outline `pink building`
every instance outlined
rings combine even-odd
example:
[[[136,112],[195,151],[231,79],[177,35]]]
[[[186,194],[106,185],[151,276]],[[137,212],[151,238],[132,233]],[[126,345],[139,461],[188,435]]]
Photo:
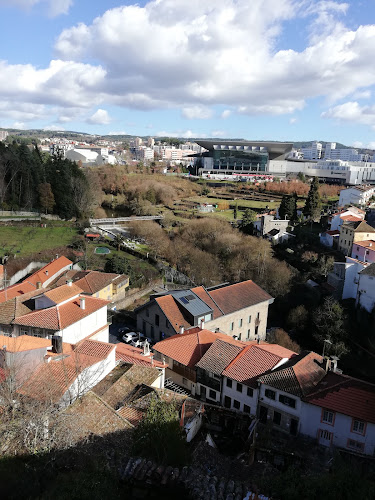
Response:
[[[354,242],[352,248],[352,252],[351,257],[358,260],[362,262],[375,263],[375,241],[369,240],[364,241]]]

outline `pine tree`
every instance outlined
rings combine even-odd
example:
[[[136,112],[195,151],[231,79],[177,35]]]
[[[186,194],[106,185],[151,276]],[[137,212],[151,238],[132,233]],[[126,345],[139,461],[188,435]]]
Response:
[[[297,211],[296,201],[297,199],[295,194],[291,196],[289,195],[284,195],[281,202],[279,210],[279,215],[280,219],[284,219],[293,220],[296,218],[296,209]]]
[[[317,219],[321,212],[321,200],[319,192],[319,181],[317,177],[314,177],[313,181],[310,188],[304,209],[304,214],[308,217],[312,219]]]

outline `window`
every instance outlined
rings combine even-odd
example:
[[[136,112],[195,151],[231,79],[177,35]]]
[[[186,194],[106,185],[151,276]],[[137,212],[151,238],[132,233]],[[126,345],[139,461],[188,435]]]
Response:
[[[266,389],[265,392],[265,396],[270,399],[275,400],[276,395],[275,391],[268,389]]]
[[[227,387],[232,388],[232,381],[231,379],[227,379],[226,382]]]
[[[330,411],[322,409],[322,419],[321,421],[328,424],[333,425],[334,421],[334,413]]]
[[[250,337],[250,329],[248,329],[247,332],[247,339],[251,338]]]
[[[365,431],[365,422],[353,419],[352,424],[352,432],[359,434],[364,435]]]
[[[155,322],[156,326],[159,326],[160,318],[159,320],[159,315],[157,314],[155,314]]]
[[[27,327],[21,327],[20,330],[20,335],[29,335],[29,328]]]
[[[237,392],[241,392],[242,394],[242,384],[238,383],[237,382],[236,388]]]
[[[258,321],[260,318],[260,314],[258,311],[257,316]]]
[[[187,379],[183,377],[182,380],[182,384],[186,386],[187,384]]]
[[[243,412],[246,413],[250,414],[251,409],[248,405],[244,404],[243,408]]]
[[[281,423],[281,413],[280,413],[276,411],[274,411],[273,418],[273,423],[277,425],[280,425]]]
[[[154,338],[154,328],[155,327],[151,326],[151,331],[150,332],[151,338]]]
[[[241,328],[243,323],[243,319],[241,318],[239,321],[239,327]]]
[[[216,391],[210,389],[209,392],[209,397],[214,400],[216,400]]]
[[[331,441],[332,437],[332,433],[326,430],[322,430],[322,428],[319,432],[320,439],[328,441]]]
[[[259,327],[257,325],[255,328],[255,336],[259,335],[258,334]]]
[[[233,400],[233,407],[236,409],[240,409],[240,402],[236,400]]]
[[[251,323],[251,314],[248,318],[248,323]]]
[[[234,329],[234,322],[232,322],[230,326],[230,331],[233,331]]]
[[[283,404],[290,407],[295,408],[296,404],[296,400],[287,396],[283,395],[279,395],[279,401]]]
[[[364,443],[359,442],[351,439],[348,439],[347,446],[347,448],[351,449],[355,451],[362,452],[364,451]]]
[[[253,397],[253,389],[249,387],[247,389],[247,396],[252,397]]]
[[[143,333],[146,334],[146,323],[143,319]]]

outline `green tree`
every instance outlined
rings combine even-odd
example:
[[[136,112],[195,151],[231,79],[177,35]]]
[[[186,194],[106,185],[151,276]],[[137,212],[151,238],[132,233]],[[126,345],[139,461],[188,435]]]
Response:
[[[236,203],[233,210],[233,214],[234,220],[237,220],[238,214],[238,204],[236,201]]]
[[[304,174],[301,172],[300,171],[297,175],[297,178],[301,181],[305,183],[306,182],[306,178]]]
[[[340,356],[350,351],[346,343],[347,336],[346,323],[346,318],[345,313],[341,305],[332,297],[326,297],[322,305],[315,310],[313,316],[314,337],[321,345],[323,351],[324,340],[328,341],[325,351],[328,354]]]
[[[321,198],[319,192],[319,182],[318,177],[314,177],[313,181],[312,181],[306,202],[304,209],[304,214],[309,218],[314,220],[318,218],[321,212]]]
[[[246,234],[251,234],[252,232],[253,226],[253,222],[256,220],[257,214],[256,212],[250,209],[245,209],[244,214],[243,212],[242,220],[240,224],[240,230]]]
[[[291,220],[296,218],[297,210],[297,203],[296,195],[284,195],[281,202],[279,210],[279,215],[280,219],[286,219]]]

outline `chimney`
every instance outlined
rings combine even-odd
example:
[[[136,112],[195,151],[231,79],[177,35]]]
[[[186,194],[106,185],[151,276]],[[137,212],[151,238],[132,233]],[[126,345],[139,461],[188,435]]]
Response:
[[[149,344],[147,340],[145,340],[143,348],[143,355],[145,356],[149,356],[150,354],[150,349]]]
[[[184,332],[184,326],[182,325],[180,325],[179,332],[181,334],[185,333]]]
[[[332,372],[336,373],[337,371],[338,359],[340,359],[336,356],[331,356],[330,368]]]
[[[69,278],[66,282],[66,283],[68,286],[72,286],[72,280],[70,279]]]
[[[55,256],[55,259],[58,259],[59,257],[59,255],[57,253]]]
[[[200,328],[203,330],[205,328],[205,324],[204,320],[201,320],[200,324]]]
[[[84,297],[80,297],[80,308],[84,310],[85,308],[85,299]]]
[[[52,338],[52,351],[55,353],[61,353],[63,352],[62,343],[62,337],[57,335],[53,335]]]
[[[48,276],[48,270],[45,271],[46,276]]]
[[[36,284],[36,288],[39,289],[43,288],[42,287],[42,284],[39,280]]]

